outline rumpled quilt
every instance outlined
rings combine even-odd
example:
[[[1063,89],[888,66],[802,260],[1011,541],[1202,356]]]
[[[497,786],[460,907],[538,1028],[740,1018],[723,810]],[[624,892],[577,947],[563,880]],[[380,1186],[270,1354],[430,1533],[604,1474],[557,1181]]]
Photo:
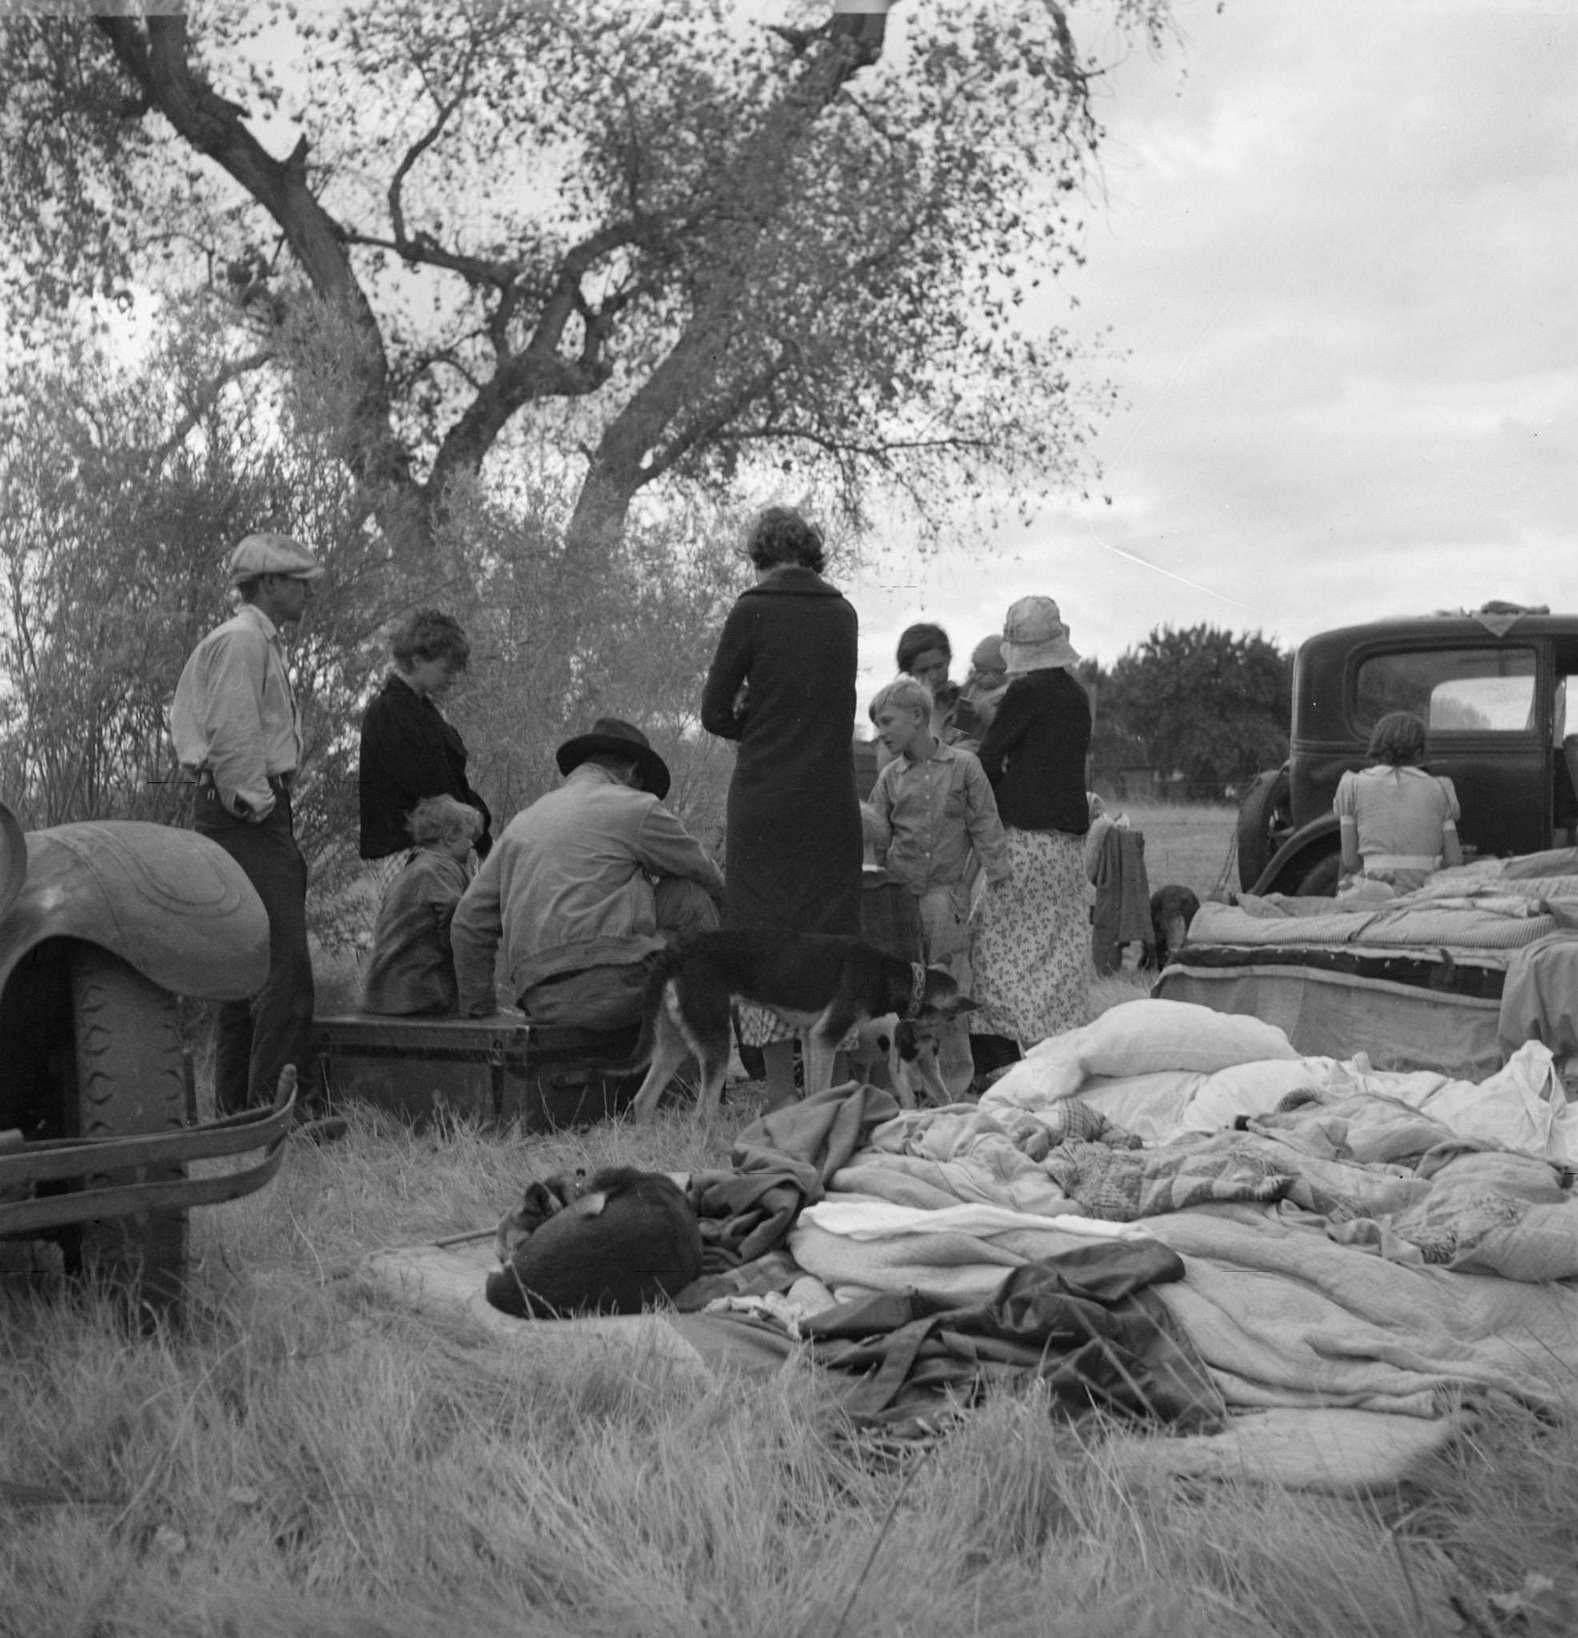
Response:
[[[794,1259],[843,1298],[911,1288],[953,1302],[985,1301],[1010,1268],[1057,1253],[1084,1236],[1147,1234],[1181,1254],[1186,1277],[1158,1291],[1233,1407],[1336,1405],[1434,1416],[1467,1393],[1502,1392],[1550,1405],[1577,1395],[1569,1363],[1578,1351],[1578,1206],[1572,1194],[1576,1130],[1548,1049],[1528,1041],[1498,1075],[1478,1085],[1427,1072],[1375,1072],[1365,1060],[1300,1059],[1271,1026],[1180,1003],[1142,999],[1110,1010],[1091,1024],[1040,1045],[973,1106],[907,1113],[880,1125],[827,1181],[826,1199],[802,1211],[788,1241]]]

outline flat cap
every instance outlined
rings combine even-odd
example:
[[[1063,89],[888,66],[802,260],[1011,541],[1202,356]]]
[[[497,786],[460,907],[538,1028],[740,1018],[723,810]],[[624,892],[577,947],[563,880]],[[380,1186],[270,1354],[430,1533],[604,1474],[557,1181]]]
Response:
[[[325,573],[324,568],[311,553],[290,536],[277,533],[263,532],[248,535],[236,546],[229,559],[228,572],[231,583],[237,584],[265,574],[278,574],[313,581]]]

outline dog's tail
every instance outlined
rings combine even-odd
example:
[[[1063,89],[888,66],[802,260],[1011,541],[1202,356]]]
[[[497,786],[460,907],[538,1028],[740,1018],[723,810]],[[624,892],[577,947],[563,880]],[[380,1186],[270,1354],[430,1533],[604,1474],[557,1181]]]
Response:
[[[666,986],[683,965],[686,952],[684,939],[679,939],[647,957],[641,1012],[640,1032],[632,1053],[630,1068],[635,1069],[650,1062],[656,1045],[656,1023]]]

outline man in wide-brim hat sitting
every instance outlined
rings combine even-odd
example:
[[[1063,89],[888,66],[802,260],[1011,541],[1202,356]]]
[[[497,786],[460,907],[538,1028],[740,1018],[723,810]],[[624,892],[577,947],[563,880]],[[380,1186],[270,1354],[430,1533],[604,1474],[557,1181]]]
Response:
[[[616,718],[603,718],[559,747],[555,757],[565,782],[516,815],[505,828],[456,908],[451,935],[462,1013],[475,1016],[496,1012],[495,965],[501,941],[510,997],[535,1021],[598,1030],[616,1030],[639,1020],[645,959],[674,934],[717,927],[723,892],[722,872],[662,801],[671,784],[668,768],[639,729]]]

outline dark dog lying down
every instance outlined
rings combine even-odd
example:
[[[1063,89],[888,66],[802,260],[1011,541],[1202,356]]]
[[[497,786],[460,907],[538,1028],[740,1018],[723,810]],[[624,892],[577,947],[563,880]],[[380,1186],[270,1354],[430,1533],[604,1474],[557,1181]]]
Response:
[[[1151,964],[1160,969],[1175,957],[1184,944],[1189,924],[1201,906],[1198,897],[1192,890],[1177,884],[1168,884],[1151,893],[1150,904],[1153,938]]]
[[[724,930],[681,938],[657,956],[648,980],[637,1060],[649,1055],[651,1065],[631,1107],[634,1119],[647,1119],[675,1072],[694,1054],[702,1069],[698,1108],[708,1123],[717,1114],[728,1064],[732,1001],[737,998],[767,1006],[806,1030],[805,1090],[809,1094],[830,1087],[836,1046],[852,1027],[890,1014],[922,1026],[974,1009],[947,970],[907,962],[852,937]]]
[[[491,1306],[519,1318],[549,1318],[591,1313],[635,1313],[691,1283],[701,1273],[702,1247],[698,1222],[682,1190],[665,1174],[620,1167],[585,1174],[563,1175],[527,1186],[522,1206],[502,1219],[495,1240],[502,1268],[488,1276],[484,1293]]]

